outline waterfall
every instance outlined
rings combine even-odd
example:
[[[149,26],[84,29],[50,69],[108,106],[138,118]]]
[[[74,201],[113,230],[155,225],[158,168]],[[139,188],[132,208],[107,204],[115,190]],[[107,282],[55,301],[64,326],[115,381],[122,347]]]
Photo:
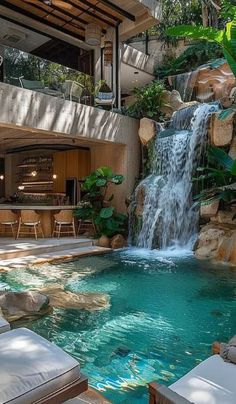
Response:
[[[193,93],[194,86],[195,86],[198,74],[198,70],[194,71],[193,71],[186,73],[179,74],[175,76],[170,76],[169,79],[172,86],[172,87],[180,93],[182,100],[186,102],[191,101]]]
[[[165,248],[177,244],[180,246],[186,246],[194,242],[194,238],[196,234],[198,225],[198,209],[192,200],[192,176],[199,163],[204,150],[208,124],[209,115],[219,109],[218,104],[201,104],[200,106],[187,108],[184,110],[177,111],[174,115],[169,129],[161,132],[157,135],[155,142],[155,157],[153,161],[151,174],[139,183],[135,191],[134,197],[131,208],[131,213],[130,217],[131,227],[130,236],[131,242],[140,247],[149,248]],[[134,230],[134,218],[139,213],[139,229]],[[141,194],[143,197],[143,207],[138,206]],[[136,211],[142,209],[142,214]],[[167,132],[171,131],[171,135]]]

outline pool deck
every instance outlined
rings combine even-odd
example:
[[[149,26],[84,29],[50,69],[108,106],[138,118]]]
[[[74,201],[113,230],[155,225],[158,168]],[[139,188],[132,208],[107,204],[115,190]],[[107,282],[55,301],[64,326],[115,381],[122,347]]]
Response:
[[[84,237],[73,238],[69,237],[62,237],[58,239],[57,238],[39,239],[38,240],[32,239],[21,239],[15,240],[11,238],[2,238],[0,242],[0,271],[6,271],[15,268],[24,267],[28,265],[39,265],[47,263],[52,263],[69,260],[79,257],[89,255],[93,255],[110,252],[111,248],[105,248],[94,245],[94,240]]]
[[[109,401],[98,392],[94,389],[89,387],[88,391],[84,393],[73,399],[66,401],[65,404],[113,404]]]

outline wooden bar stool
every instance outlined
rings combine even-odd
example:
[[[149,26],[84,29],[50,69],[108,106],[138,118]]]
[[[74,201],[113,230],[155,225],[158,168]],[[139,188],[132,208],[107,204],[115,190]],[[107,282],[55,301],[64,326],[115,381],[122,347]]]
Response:
[[[62,210],[58,213],[54,215],[54,221],[53,232],[52,236],[54,237],[56,234],[58,238],[59,238],[61,234],[73,235],[76,238],[75,220],[73,214],[72,210]],[[63,227],[67,227],[67,229],[63,230]]]
[[[84,234],[82,233],[86,232],[90,230],[94,230],[93,231],[95,235],[96,231],[94,224],[92,220],[84,220],[80,219],[78,222],[78,234]]]
[[[0,210],[0,225],[6,227],[8,227],[7,226],[11,228],[11,231],[14,238],[16,238],[16,233],[18,221],[18,216],[10,210]]]
[[[44,234],[42,228],[40,219],[40,215],[33,210],[21,210],[21,216],[20,214],[18,229],[17,234],[17,238],[18,240],[20,234],[25,234],[30,235],[33,233],[29,230],[33,228],[35,239],[39,238],[38,237],[38,230],[44,238]],[[22,227],[26,229],[22,231]]]

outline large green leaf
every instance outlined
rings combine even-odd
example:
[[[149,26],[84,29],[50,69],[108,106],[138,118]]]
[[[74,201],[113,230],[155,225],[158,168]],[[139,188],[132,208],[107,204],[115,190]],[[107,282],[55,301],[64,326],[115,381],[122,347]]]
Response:
[[[219,163],[220,165],[231,172],[234,162],[234,160],[222,149],[215,147],[210,147],[209,150],[209,156]]]
[[[111,168],[109,167],[104,167],[106,166],[102,167],[101,167],[96,170],[96,173],[101,176],[106,177],[112,177],[113,173]]]
[[[108,219],[109,218],[113,215],[114,209],[114,208],[110,206],[110,207],[105,208],[101,209],[100,213],[100,217],[104,219]]]
[[[235,113],[235,110],[236,108],[232,108],[232,107],[221,111],[218,116],[219,120],[224,120],[229,117],[232,113]]]
[[[103,187],[107,185],[107,180],[103,178],[101,178],[96,181],[96,186],[99,187]]]
[[[236,159],[234,159],[231,170],[232,175],[235,176],[236,176]]]
[[[223,46],[223,51],[229,65],[234,75],[236,76],[236,18],[234,17],[233,21],[227,23],[225,29],[222,42]]]
[[[122,175],[113,175],[112,179],[111,177],[111,182],[113,182],[114,184],[118,184],[117,185],[122,183],[124,179],[124,176]]]
[[[215,28],[209,27],[198,26],[186,25],[179,25],[177,26],[168,28],[166,32],[168,35],[178,37],[185,37],[193,39],[204,39],[208,41],[212,41],[221,44],[223,40],[224,32],[223,30],[219,30]]]

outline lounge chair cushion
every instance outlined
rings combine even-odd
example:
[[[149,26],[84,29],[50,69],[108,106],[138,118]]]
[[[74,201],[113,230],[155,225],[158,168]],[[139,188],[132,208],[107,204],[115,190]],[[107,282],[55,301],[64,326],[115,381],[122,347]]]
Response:
[[[4,333],[5,332],[10,330],[10,325],[4,318],[0,317],[0,334]]]
[[[0,335],[0,404],[6,403],[13,404],[30,404],[80,378],[80,370],[78,362],[58,347],[30,330],[23,328],[19,328]]]
[[[231,363],[224,362],[220,355],[213,355],[201,363],[188,373],[176,382],[170,386],[170,389],[181,395],[190,401],[196,404],[235,404],[236,400],[236,365]]]

